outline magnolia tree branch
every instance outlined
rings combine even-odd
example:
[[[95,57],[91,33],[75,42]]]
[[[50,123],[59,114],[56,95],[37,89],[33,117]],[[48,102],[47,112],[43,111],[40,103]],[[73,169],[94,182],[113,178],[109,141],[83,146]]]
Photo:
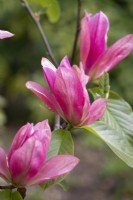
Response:
[[[50,46],[44,31],[42,28],[41,23],[40,25],[40,20],[39,15],[36,14],[38,13],[34,13],[31,8],[27,1],[25,0],[19,0],[23,3],[22,4],[25,8],[33,20],[37,27],[39,31],[45,45],[49,55],[55,66],[58,67],[58,63],[55,58]],[[55,123],[54,130],[59,129],[60,127],[60,116],[57,114],[56,113],[55,119]]]
[[[6,185],[8,186],[0,186],[0,190],[4,190],[9,189],[11,190],[15,188],[15,187],[11,185]]]
[[[54,56],[48,41],[46,36],[44,32],[40,23],[40,19],[38,14],[33,12],[30,6],[26,0],[19,0],[23,3],[22,4],[25,8],[29,14],[32,18],[38,29],[40,33],[44,43],[47,49],[48,53],[52,60],[55,66],[58,67],[58,64]]]
[[[71,60],[71,64],[73,64],[74,59],[76,51],[77,45],[78,37],[80,30],[80,22],[81,8],[82,4],[81,6],[81,0],[78,0],[78,5],[77,16],[77,20],[76,31],[74,40],[72,53]]]
[[[57,113],[55,116],[55,121],[54,130],[57,130],[61,128],[60,125],[60,117]]]

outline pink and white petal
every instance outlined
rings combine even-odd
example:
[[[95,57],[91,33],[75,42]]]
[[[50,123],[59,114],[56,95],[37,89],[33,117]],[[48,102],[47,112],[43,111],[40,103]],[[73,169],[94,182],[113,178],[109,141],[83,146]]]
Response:
[[[33,125],[29,123],[27,123],[27,124],[21,127],[16,134],[10,147],[10,149],[8,155],[8,159],[9,161],[12,154],[16,149],[20,148],[27,139],[32,136],[33,132]]]
[[[80,124],[77,126],[79,127],[83,126],[88,118],[89,117],[90,105],[91,107],[88,91],[87,93],[86,87],[84,90],[85,102],[83,110],[83,112]]]
[[[87,84],[89,80],[89,76],[85,74],[85,72],[83,68],[83,65],[80,61],[80,69],[77,65],[73,65],[73,68],[76,73],[78,76],[81,82],[83,87],[86,87],[86,83]]]
[[[42,167],[36,176],[30,181],[25,184],[29,185],[33,185],[41,183],[46,181],[49,180],[56,178],[70,172],[79,162],[79,159],[71,155],[59,155],[57,156],[56,156],[47,161]]]
[[[55,98],[51,92],[49,92],[49,90],[39,84],[35,82],[30,81],[26,83],[26,87],[29,89],[36,95],[49,107],[55,112],[57,112],[59,106]]]
[[[51,91],[53,91],[55,79],[56,77],[56,73],[52,70],[50,69],[45,67],[44,69],[43,67],[43,72],[49,87]]]
[[[89,114],[87,118],[84,122],[84,125],[88,125],[93,123],[98,120],[103,116],[106,109],[107,101],[106,99],[100,98],[98,99],[96,99],[92,104],[90,107]]]
[[[42,166],[43,164],[46,160],[46,148],[45,143],[42,142],[44,141],[40,141],[37,139],[36,138],[35,143],[32,153],[30,163],[28,167],[28,170],[24,177],[24,182],[27,181],[28,181],[34,177],[38,172]]]
[[[90,18],[90,14],[86,13],[85,12],[85,16],[81,21],[81,25],[80,40],[80,59],[83,64],[84,69],[86,72],[86,62],[90,49],[90,30],[89,26]]]
[[[46,147],[45,151],[47,152],[50,145],[51,139],[51,131],[50,127],[48,123],[48,120],[44,120],[44,121],[38,123],[34,126],[34,130],[37,130],[39,135],[40,140],[44,145],[45,143]]]
[[[33,150],[35,145],[35,140],[33,136],[32,138],[28,139],[24,145],[12,153],[10,160],[8,160],[10,172],[13,180],[14,182],[18,180],[18,181],[22,181],[22,177],[26,175],[29,168],[32,155]]]
[[[56,78],[54,92],[54,94],[64,114],[64,116],[63,118],[70,123],[74,125],[78,124],[82,115],[84,103],[84,90],[80,81],[76,73],[70,68],[71,69],[63,68],[58,68]]]
[[[67,56],[65,56],[61,61],[60,65],[58,66],[62,68],[62,67],[69,68],[67,69],[71,68],[71,66]]]
[[[8,169],[7,160],[7,159],[4,149],[0,147],[0,176],[5,179],[5,180],[10,182],[11,179],[10,174]]]
[[[54,65],[46,58],[42,58],[41,63],[41,64],[43,67],[44,77],[45,75],[48,84],[51,90],[53,90],[54,84],[56,73],[56,69]]]
[[[7,31],[1,30],[0,31],[0,39],[4,39],[7,38],[15,36],[14,35],[14,34],[11,33]]]
[[[43,67],[44,70],[45,68],[45,67],[50,69],[54,72],[56,72],[57,69],[56,68],[47,58],[42,58],[41,63],[41,64]]]
[[[129,34],[120,39],[107,49],[99,58],[96,62],[93,67],[94,68],[96,69],[95,78],[96,79],[101,76],[103,72],[107,72],[114,68],[118,63],[131,53],[132,50],[133,52],[133,34]],[[93,70],[90,74],[90,77],[93,72]]]
[[[99,12],[91,18],[89,22],[90,36],[90,50],[87,59],[86,63],[88,71],[85,72],[88,74],[89,74],[89,70],[93,67],[93,65],[101,54],[106,50],[107,34],[109,27],[109,22],[107,17],[103,12]]]

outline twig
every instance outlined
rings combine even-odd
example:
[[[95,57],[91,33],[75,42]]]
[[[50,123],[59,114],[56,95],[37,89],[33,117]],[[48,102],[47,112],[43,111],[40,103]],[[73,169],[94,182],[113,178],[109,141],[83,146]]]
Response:
[[[57,113],[55,116],[55,121],[54,130],[60,129],[60,117]]]
[[[72,53],[71,60],[71,64],[73,64],[74,59],[76,51],[77,45],[78,37],[80,30],[80,21],[81,7],[81,0],[78,0],[78,5],[77,16],[77,20],[76,31],[74,40]]]
[[[12,185],[9,185],[5,186],[0,186],[0,190],[2,190],[11,189],[9,190],[16,188]]]
[[[39,20],[39,16],[35,15],[35,13],[34,13],[29,5],[26,0],[20,0],[25,8],[26,8],[27,11],[32,18],[38,29],[40,33],[44,43],[47,49],[48,53],[52,60],[55,66],[58,67],[58,63],[55,58],[52,51],[47,39],[45,34],[43,30]],[[60,126],[60,117],[57,113],[56,115],[55,118],[55,123],[54,130],[58,129]]]
[[[25,8],[32,18],[38,29],[40,33],[44,43],[47,49],[48,53],[56,67],[58,66],[58,64],[54,56],[48,41],[46,36],[44,32],[40,23],[39,17],[40,16],[34,13],[29,5],[26,0],[21,0],[22,4]]]

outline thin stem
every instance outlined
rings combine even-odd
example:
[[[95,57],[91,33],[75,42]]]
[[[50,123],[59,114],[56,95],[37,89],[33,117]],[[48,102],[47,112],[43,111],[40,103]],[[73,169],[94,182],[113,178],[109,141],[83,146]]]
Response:
[[[73,46],[72,54],[71,59],[71,63],[73,63],[76,51],[77,45],[78,37],[80,30],[80,22],[81,8],[81,0],[78,0],[78,5],[77,16],[77,20],[76,29],[74,41]]]
[[[40,23],[39,15],[38,15],[32,11],[31,7],[29,5],[26,0],[21,0],[22,4],[25,8],[29,14],[32,18],[38,29],[40,33],[44,43],[47,49],[48,53],[56,67],[58,66],[58,64],[54,56],[48,41],[46,36],[44,32]]]
[[[11,189],[9,190],[16,188],[12,185],[9,185],[5,186],[0,186],[0,190],[2,190]]]
[[[48,53],[51,58],[51,59],[56,67],[58,67],[58,63],[55,58],[52,51],[46,36],[44,32],[40,23],[39,15],[38,15],[34,13],[29,5],[26,0],[21,0],[22,3],[25,8],[29,14],[31,16],[39,31],[45,45],[47,49]],[[57,113],[56,115],[55,118],[55,124],[54,128],[55,130],[60,127],[60,117]]]
[[[54,130],[56,130],[60,129],[60,117],[57,113],[55,116],[55,121]]]

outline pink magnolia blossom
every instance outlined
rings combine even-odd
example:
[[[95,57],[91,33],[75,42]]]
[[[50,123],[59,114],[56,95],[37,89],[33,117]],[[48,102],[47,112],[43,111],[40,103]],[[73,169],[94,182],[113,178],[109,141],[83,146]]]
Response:
[[[61,62],[57,70],[54,65],[47,59],[46,58],[42,58],[42,62],[41,63],[43,67],[43,69],[44,75],[49,86],[49,89],[46,88],[37,83],[30,81],[26,83],[26,87],[36,94],[43,102],[49,106],[52,110],[60,115],[66,121],[74,126],[81,126],[93,123],[94,122],[99,119],[103,115],[106,108],[106,104],[107,102],[105,99],[101,98],[95,100],[91,105],[90,100],[85,86],[88,80],[88,76],[85,75],[81,65],[81,69],[80,70],[77,66],[71,67],[71,66],[67,57],[64,57]]]
[[[0,176],[10,183],[18,187],[23,186],[28,186],[37,184],[56,178],[65,174],[71,171],[78,163],[79,159],[71,155],[58,155],[51,158],[47,161],[47,153],[50,145],[51,137],[51,131],[47,120],[40,122],[35,125],[28,123],[22,127],[20,129],[17,133],[12,143],[7,157],[4,150],[4,149],[0,147]]]
[[[92,18],[90,14],[86,12],[84,17],[81,22],[80,44],[80,60],[82,63],[86,74],[90,77],[89,81],[95,80],[96,79],[100,77],[103,73],[103,72],[107,72],[114,68],[119,62],[127,56],[129,55],[129,54],[133,49],[133,34],[130,34],[125,36],[117,41],[111,46],[107,49],[107,33],[109,29],[109,22],[107,16],[102,12],[95,14]]]
[[[14,34],[11,33],[7,31],[1,30],[0,31],[0,39],[4,39],[7,38],[15,36],[14,35]]]

